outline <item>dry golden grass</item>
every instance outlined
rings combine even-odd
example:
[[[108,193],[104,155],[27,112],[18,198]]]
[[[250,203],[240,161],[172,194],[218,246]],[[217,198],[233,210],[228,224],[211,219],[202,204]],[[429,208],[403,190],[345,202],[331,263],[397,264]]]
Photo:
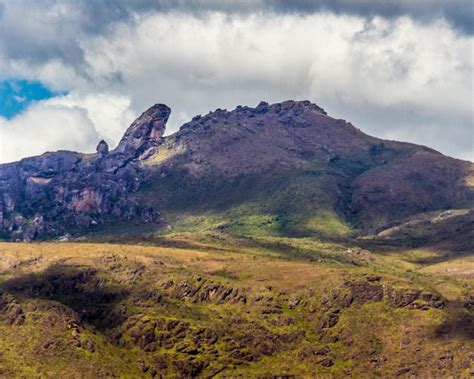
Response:
[[[68,243],[38,243],[34,244],[14,243],[0,243],[0,272],[6,272],[14,268],[24,271],[33,272],[41,271],[51,265],[56,263],[91,266],[100,265],[101,258],[112,254],[122,258],[132,259],[147,264],[152,260],[159,259],[175,267],[179,266],[207,274],[224,271],[236,278],[245,279],[246,285],[271,285],[277,288],[293,289],[304,286],[319,285],[323,283],[339,283],[340,271],[320,265],[298,261],[289,261],[266,256],[260,253],[254,254],[248,252],[215,250],[201,251],[194,249],[114,244]],[[209,248],[209,246],[201,243],[203,247]]]
[[[445,276],[458,277],[468,279],[474,279],[474,256],[465,256],[467,257],[458,258],[434,264],[429,265],[419,270],[429,274],[441,275]]]

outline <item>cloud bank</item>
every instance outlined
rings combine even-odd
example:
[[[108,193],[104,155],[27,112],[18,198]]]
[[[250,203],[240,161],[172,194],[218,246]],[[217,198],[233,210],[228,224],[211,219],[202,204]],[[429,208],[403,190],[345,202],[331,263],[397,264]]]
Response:
[[[10,120],[0,120],[0,161],[5,162],[48,150],[65,149],[92,151],[100,138],[106,138],[113,146],[134,117],[154,103],[166,102],[173,110],[168,133],[175,131],[193,116],[217,108],[234,108],[237,104],[255,105],[261,100],[308,99],[323,107],[333,116],[349,120],[366,132],[381,137],[429,145],[449,155],[473,160],[473,57],[474,37],[465,20],[469,15],[469,2],[428,1],[427,7],[420,7],[421,2],[395,1],[383,2],[384,6],[362,1],[257,1],[253,3],[209,1],[158,2],[138,1],[69,2],[43,1],[0,1],[0,79],[19,78],[41,81],[54,91],[69,94],[36,103],[24,113]],[[29,133],[37,136],[35,143],[24,141]],[[20,20],[28,20],[21,29],[16,26]]]

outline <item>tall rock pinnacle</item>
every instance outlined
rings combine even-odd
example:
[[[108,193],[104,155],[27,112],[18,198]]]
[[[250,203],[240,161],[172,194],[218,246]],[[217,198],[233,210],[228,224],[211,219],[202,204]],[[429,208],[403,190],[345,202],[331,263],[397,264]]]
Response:
[[[163,104],[156,104],[151,107],[135,120],[127,130],[114,152],[138,157],[152,147],[156,146],[159,140],[163,135],[165,131],[167,121],[172,110],[167,106]]]

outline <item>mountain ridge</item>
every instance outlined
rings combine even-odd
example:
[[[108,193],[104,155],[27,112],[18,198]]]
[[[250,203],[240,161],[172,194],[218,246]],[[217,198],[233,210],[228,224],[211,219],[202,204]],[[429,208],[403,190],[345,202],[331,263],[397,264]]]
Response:
[[[32,240],[53,238],[68,234],[81,235],[96,225],[105,225],[113,220],[156,224],[158,229],[171,226],[164,215],[180,211],[217,209],[228,211],[241,207],[249,215],[249,207],[260,208],[255,214],[263,213],[279,219],[277,227],[280,234],[312,234],[311,224],[317,224],[328,215],[341,225],[358,230],[375,230],[419,213],[446,209],[471,207],[474,197],[466,181],[472,170],[472,163],[451,158],[424,146],[380,139],[367,135],[346,121],[332,118],[320,107],[308,101],[288,101],[272,104],[261,102],[255,108],[239,106],[231,111],[219,109],[204,116],[196,116],[172,135],[163,137],[171,109],[163,104],[155,104],[133,122],[116,148],[110,151],[104,141],[100,142],[94,155],[62,151],[0,165],[0,228],[4,239]]]

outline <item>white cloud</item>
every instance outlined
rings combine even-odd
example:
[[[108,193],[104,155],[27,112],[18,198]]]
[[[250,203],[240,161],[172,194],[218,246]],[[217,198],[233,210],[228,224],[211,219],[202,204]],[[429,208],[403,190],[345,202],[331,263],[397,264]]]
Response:
[[[27,156],[38,155],[47,151],[66,150],[85,152],[94,152],[96,146],[100,139],[105,138],[112,148],[116,145],[129,124],[133,121],[134,115],[129,109],[130,101],[124,97],[108,94],[88,95],[83,97],[73,93],[68,95],[38,102],[33,105],[25,112],[10,120],[0,118],[0,162],[11,162]]]
[[[132,17],[111,24],[97,33],[85,33],[80,27],[81,12],[60,7],[48,13],[48,19],[56,20],[53,29],[64,33],[55,45],[53,33],[47,33],[39,45],[50,51],[50,55],[33,61],[16,49],[14,54],[3,54],[5,75],[14,75],[43,81],[57,90],[73,90],[68,96],[50,100],[43,104],[47,108],[55,106],[62,111],[81,109],[85,117],[75,118],[74,128],[88,130],[92,124],[97,136],[104,136],[114,145],[134,116],[157,101],[171,105],[170,133],[194,115],[218,108],[232,108],[239,104],[255,105],[261,100],[309,99],[324,107],[332,115],[349,120],[366,132],[379,136],[429,145],[450,155],[465,158],[472,154],[473,100],[473,36],[457,33],[451,25],[439,20],[419,23],[407,17],[388,19],[318,13],[297,14],[289,13],[253,13],[233,14],[210,12],[197,14],[177,12],[136,14]],[[63,139],[46,142],[49,148],[65,148],[74,143]],[[61,26],[60,12],[67,12],[67,19],[73,26],[70,32]],[[28,27],[29,39],[46,25],[35,19],[41,25]],[[0,136],[5,135],[5,124],[18,123],[26,118],[26,114],[1,125]],[[23,154],[30,155],[39,151],[19,147]],[[52,113],[48,120],[54,124]]]
[[[14,161],[26,156],[42,154],[47,151],[53,151],[59,148],[73,150],[90,151],[93,143],[98,137],[93,125],[88,118],[84,109],[76,108],[71,109],[60,106],[38,104],[32,106],[27,112],[10,120],[0,119],[0,139],[1,143],[0,156],[2,162]]]
[[[136,115],[130,108],[131,103],[130,99],[124,96],[119,96],[115,94],[108,93],[88,94],[82,97],[74,92],[68,95],[51,99],[45,102],[49,106],[59,106],[63,108],[72,109],[80,108],[86,112],[87,118],[94,126],[96,132],[99,136],[107,141],[111,148],[115,147],[118,143],[123,135],[126,129],[134,119]]]

